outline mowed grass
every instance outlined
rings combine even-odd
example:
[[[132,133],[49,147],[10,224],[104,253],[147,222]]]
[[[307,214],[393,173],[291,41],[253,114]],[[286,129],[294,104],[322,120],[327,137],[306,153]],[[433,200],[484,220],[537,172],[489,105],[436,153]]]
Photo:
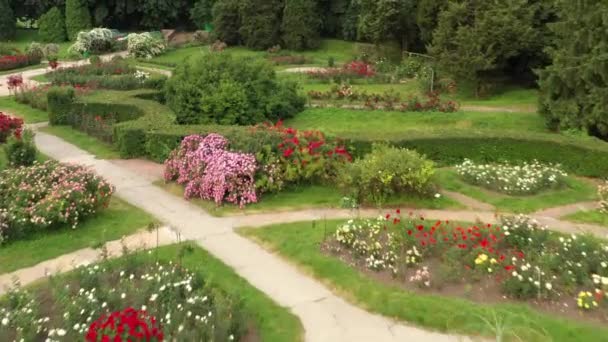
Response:
[[[215,216],[225,216],[243,214],[269,213],[276,212],[300,210],[318,208],[336,208],[340,207],[340,201],[343,196],[340,191],[332,187],[316,185],[306,185],[308,186],[291,187],[274,194],[263,194],[258,203],[248,204],[242,209],[235,205],[225,204],[218,207],[214,202],[200,199],[190,199],[189,201]],[[419,208],[433,209],[462,208],[463,206],[455,201],[444,196],[438,198],[424,198],[414,195],[404,195],[391,198],[382,206],[388,208]],[[176,196],[183,197],[184,187],[176,183],[167,183],[157,180],[156,185]]]
[[[95,215],[84,220],[76,229],[66,226],[50,231],[42,231],[23,240],[18,240],[0,246],[0,274],[14,271],[21,268],[29,267],[46,260],[50,259],[84,248],[97,247],[107,241],[118,240],[123,236],[132,234],[139,230],[144,229],[155,220],[151,215],[115,197],[111,201],[109,207]]]
[[[539,312],[524,304],[500,304],[488,305],[475,303],[465,299],[428,294],[415,293],[396,286],[382,283],[335,258],[321,253],[319,245],[324,241],[324,237],[332,235],[340,221],[328,221],[326,222],[304,222],[271,226],[264,228],[248,228],[238,231],[243,235],[256,241],[269,250],[277,253],[327,285],[337,294],[367,310],[423,327],[444,332],[492,337],[496,336],[492,326],[486,322],[496,316],[503,320],[510,333],[516,333],[525,341],[607,341],[608,329],[604,326],[594,325],[576,321],[571,321]],[[530,334],[530,330],[549,335],[545,338]]]
[[[99,159],[120,159],[120,153],[111,145],[101,141],[98,139],[85,133],[75,129],[70,126],[48,126],[40,129],[40,131],[46,133],[54,135],[94,155]]]
[[[448,190],[458,192],[486,203],[492,204],[497,210],[516,213],[531,213],[542,209],[595,199],[596,195],[596,186],[590,181],[581,178],[567,177],[564,188],[555,189],[544,191],[534,195],[520,196],[513,196],[496,192],[477,186],[466,183],[453,169],[440,169],[437,173],[438,180],[441,187]]]
[[[562,217],[562,219],[566,220],[580,223],[593,224],[602,226],[606,226],[608,229],[608,213],[601,212],[600,210],[591,210],[589,211],[582,211]]]
[[[543,119],[539,116],[526,113],[491,113],[468,111],[464,111],[453,113],[427,112],[405,112],[377,110],[373,111],[344,109],[340,108],[309,108],[294,117],[286,121],[286,125],[301,129],[315,129],[345,138],[354,138],[372,140],[390,140],[402,137],[409,132],[420,132],[431,133],[435,130],[441,131],[450,130],[470,131],[497,130],[540,132],[547,132]]]
[[[48,113],[42,110],[37,109],[33,108],[28,105],[23,104],[16,102],[12,96],[10,97],[0,97],[0,111],[22,118],[26,123],[35,123],[44,122],[48,121]]]

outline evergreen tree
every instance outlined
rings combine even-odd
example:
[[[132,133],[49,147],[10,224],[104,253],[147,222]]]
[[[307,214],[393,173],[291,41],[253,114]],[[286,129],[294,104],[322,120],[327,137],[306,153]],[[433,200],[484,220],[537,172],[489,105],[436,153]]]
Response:
[[[429,52],[436,57],[440,68],[458,79],[467,80],[473,83],[478,95],[482,80],[487,80],[489,76],[504,69],[510,60],[531,47],[538,38],[538,31],[533,28],[535,9],[524,0],[484,1],[466,0],[461,2],[450,2],[448,6],[440,15],[438,25],[434,32],[432,44],[429,48]]]
[[[582,129],[593,135],[608,140],[608,38],[606,34],[608,23],[605,19],[608,15],[608,7],[605,0],[582,0],[578,1],[558,0],[557,5],[559,18],[558,22],[550,26],[556,40],[554,48],[548,50],[553,63],[540,72],[539,84],[541,89],[540,112],[546,119],[548,126],[554,129]]]
[[[360,12],[359,4],[358,0],[352,0],[350,2],[342,22],[342,38],[346,40],[353,41],[357,39],[357,31]]]
[[[205,29],[205,25],[211,23],[213,19],[212,11],[213,7],[217,0],[198,0],[193,7],[190,12],[190,17],[197,28],[201,29]]]
[[[319,16],[318,9],[314,0],[286,0],[283,15],[283,19],[281,28],[283,33],[282,38],[286,48],[296,50],[300,50],[314,48],[319,45],[320,31],[321,22]]]
[[[67,38],[65,30],[65,20],[63,15],[57,7],[53,7],[46,13],[42,15],[38,21],[39,31],[39,35],[42,41],[47,42],[58,43],[66,41]]]
[[[359,0],[360,9],[360,13],[358,25],[358,32],[359,38],[369,40],[376,44],[392,40],[399,42],[401,48],[407,50],[418,40],[418,32],[415,23],[415,14],[416,0]]]
[[[266,49],[278,44],[280,40],[280,25],[283,8],[283,0],[245,0],[240,2],[240,10],[241,26],[239,31],[245,45],[250,48],[257,49]]]
[[[74,40],[80,31],[85,31],[91,29],[91,15],[88,6],[88,2],[85,0],[66,0],[66,31],[69,39]]]
[[[218,0],[214,5],[212,10],[214,34],[219,40],[231,45],[240,43],[241,39],[239,31],[240,25],[239,4],[239,0]]]
[[[420,31],[420,38],[426,45],[432,41],[433,32],[437,26],[439,14],[447,7],[448,0],[420,0],[417,6],[416,23]]]
[[[10,5],[8,0],[0,0],[0,40],[6,40],[10,39],[14,37],[16,32],[16,21],[13,10]]]

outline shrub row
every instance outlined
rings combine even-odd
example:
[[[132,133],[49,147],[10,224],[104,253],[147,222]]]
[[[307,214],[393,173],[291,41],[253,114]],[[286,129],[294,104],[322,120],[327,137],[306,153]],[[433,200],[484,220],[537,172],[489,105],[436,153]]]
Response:
[[[567,172],[583,176],[600,177],[608,175],[608,150],[603,143],[558,135],[520,132],[488,131],[479,132],[450,130],[440,132],[436,131],[423,134],[418,132],[404,132],[401,139],[397,137],[388,141],[391,145],[416,150],[441,165],[455,165],[468,158],[474,162],[489,163],[509,161],[516,162],[537,160],[543,163],[560,163]],[[107,113],[133,113],[117,119],[113,127],[113,140],[123,157],[147,157],[157,161],[164,161],[172,150],[176,148],[184,137],[193,134],[219,133],[238,146],[238,150],[246,152],[255,153],[271,139],[277,139],[268,132],[251,131],[251,127],[243,126],[197,125],[176,125],[171,110],[155,101],[144,99],[154,97],[158,94],[152,90],[135,90],[127,92],[117,92],[107,91],[104,96],[97,97],[93,96],[85,98],[87,105],[83,106],[79,101],[75,102],[73,113],[96,115]],[[375,140],[348,136],[344,143],[359,157],[369,153]]]
[[[10,55],[0,56],[0,71],[10,70],[25,67],[31,65],[35,65],[40,64],[41,60],[38,56],[32,56],[24,54],[17,55]]]

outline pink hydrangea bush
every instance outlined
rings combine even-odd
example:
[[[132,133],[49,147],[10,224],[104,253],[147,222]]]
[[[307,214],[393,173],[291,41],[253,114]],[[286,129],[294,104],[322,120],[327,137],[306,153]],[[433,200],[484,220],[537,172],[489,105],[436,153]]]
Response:
[[[166,162],[164,176],[165,181],[174,181],[185,186],[184,196],[188,199],[193,198],[200,198],[214,201],[218,206],[225,202],[237,204],[241,207],[247,204],[257,202],[257,198],[255,186],[255,176],[257,165],[255,157],[251,154],[228,151],[228,140],[219,134],[210,134],[204,137],[197,135],[192,135],[185,138],[178,149],[173,151]]]
[[[48,161],[42,164],[36,164],[30,167],[23,167],[15,169],[8,169],[0,172],[0,228],[1,240],[8,241],[23,237],[40,230],[56,228],[68,225],[74,229],[82,220],[108,206],[114,188],[105,180],[84,166],[72,164],[63,164],[52,161]]]

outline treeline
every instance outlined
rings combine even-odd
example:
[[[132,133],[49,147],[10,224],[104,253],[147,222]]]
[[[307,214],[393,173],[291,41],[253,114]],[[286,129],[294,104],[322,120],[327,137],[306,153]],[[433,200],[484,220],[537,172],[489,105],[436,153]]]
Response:
[[[427,54],[439,71],[460,81],[467,80],[478,93],[489,92],[494,85],[514,82],[540,85],[541,95],[540,108],[550,127],[557,129],[569,128],[582,129],[596,136],[608,138],[608,34],[608,0],[295,0],[0,0],[0,40],[14,34],[14,18],[33,22],[56,6],[53,18],[64,12],[68,36],[72,36],[75,29],[92,25],[121,29],[158,29],[167,27],[189,29],[212,29],[214,35],[229,44],[243,45],[255,49],[267,49],[276,45],[295,50],[315,48],[323,37],[397,46],[399,50]],[[66,8],[79,8],[78,18],[72,18]]]

